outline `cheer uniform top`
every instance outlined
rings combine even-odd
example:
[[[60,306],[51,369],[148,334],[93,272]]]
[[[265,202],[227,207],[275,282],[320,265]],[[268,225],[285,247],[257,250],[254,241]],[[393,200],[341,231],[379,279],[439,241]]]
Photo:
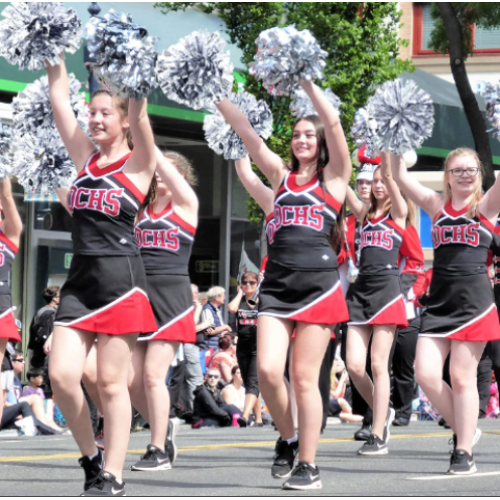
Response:
[[[68,195],[68,206],[74,220],[72,237],[74,248],[74,253],[67,280],[61,290],[60,304],[56,313],[55,324],[97,333],[116,335],[156,331],[156,324],[146,291],[146,279],[142,262],[134,235],[134,223],[137,212],[145,197],[128,178],[123,171],[130,154],[104,168],[98,168],[99,152],[91,156],[73,184]]]
[[[500,325],[486,266],[488,252],[493,240],[494,226],[481,214],[471,218],[467,217],[467,207],[459,211],[454,210],[450,200],[437,215],[433,221],[432,234],[434,250],[434,266],[426,308],[422,316],[421,331],[420,335],[447,338],[454,340],[483,342],[500,339]]]
[[[403,239],[404,229],[394,222],[389,212],[381,217],[369,220],[366,216],[361,228],[361,251],[359,265],[359,274],[355,282],[349,288],[347,298],[350,318],[349,325],[396,325],[403,328],[408,325],[405,306],[401,289],[398,264],[400,250]]]
[[[22,341],[19,331],[16,325],[16,320],[13,312],[11,294],[9,283],[9,278],[13,262],[18,251],[18,247],[8,238],[2,233],[0,225],[0,338],[6,338],[13,342]]]
[[[194,309],[188,267],[195,235],[196,229],[185,221],[173,211],[171,200],[160,213],[155,213],[150,205],[145,208],[138,221],[135,228],[135,238],[143,259],[148,285],[148,293],[154,312],[157,324],[157,329],[154,333],[141,335],[138,340],[152,340],[177,341],[187,343],[194,343],[196,339],[194,316]]]
[[[269,246],[265,278],[261,286],[259,306],[259,314],[308,323],[329,325],[344,321],[349,317],[339,280],[337,257],[329,242],[330,234],[336,222],[341,206],[321,185],[316,174],[308,183],[301,186],[296,183],[296,172],[287,172],[276,194],[274,210],[274,230],[268,230]]]

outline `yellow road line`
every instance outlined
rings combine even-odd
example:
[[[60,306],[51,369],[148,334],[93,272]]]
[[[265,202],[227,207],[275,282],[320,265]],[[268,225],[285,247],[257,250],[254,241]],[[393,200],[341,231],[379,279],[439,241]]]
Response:
[[[240,448],[273,447],[276,441],[264,441],[262,442],[248,442],[206,445],[189,446],[177,448],[179,452],[184,452],[206,450],[229,449]],[[57,460],[71,458],[78,458],[82,455],[78,453],[65,453],[63,454],[42,455],[22,456],[0,457],[0,463],[51,460]],[[441,432],[437,433],[417,434],[392,434],[390,439],[430,438],[439,437],[451,437],[451,432]],[[355,441],[351,438],[326,438],[319,440],[319,443],[337,443]],[[143,454],[146,449],[128,450],[127,454]],[[500,434],[500,431],[485,431],[484,434]]]

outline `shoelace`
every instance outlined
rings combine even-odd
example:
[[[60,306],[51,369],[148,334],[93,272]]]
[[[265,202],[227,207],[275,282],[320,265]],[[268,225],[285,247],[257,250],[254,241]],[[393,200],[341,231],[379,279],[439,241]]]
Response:
[[[367,444],[372,445],[376,444],[375,443],[375,436],[372,434],[368,437]]]
[[[301,462],[295,469],[292,474],[294,476],[300,477],[304,477],[307,476],[309,468],[310,467],[306,464]]]
[[[155,459],[156,457],[156,450],[149,450],[149,448],[143,456],[142,456],[141,460],[146,460]]]

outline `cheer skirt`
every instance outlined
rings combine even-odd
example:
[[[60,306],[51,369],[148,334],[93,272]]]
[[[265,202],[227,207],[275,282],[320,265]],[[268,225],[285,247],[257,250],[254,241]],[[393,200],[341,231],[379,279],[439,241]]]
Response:
[[[196,337],[193,300],[189,276],[181,275],[147,275],[148,294],[154,313],[158,329],[152,333],[141,334],[138,340],[159,340],[188,343],[195,343]]]
[[[270,316],[282,319],[287,319],[305,323],[329,325],[347,321],[348,313],[337,270],[329,271],[297,271],[289,269],[269,260],[266,267],[265,277],[261,285],[259,300],[259,316]]]
[[[348,306],[350,318],[348,325],[395,325],[400,328],[406,328],[408,324],[406,309],[403,296],[401,292],[400,277],[397,275],[360,275],[357,278],[355,283],[350,286],[346,298]]]
[[[421,336],[448,338],[454,340],[477,342],[484,342],[500,339],[500,323],[489,278],[486,273],[459,276],[447,274],[434,270],[430,286],[429,296],[421,320]]]
[[[21,342],[22,340],[18,327],[16,325],[16,319],[13,313],[11,294],[2,294],[0,297],[0,338],[6,338],[13,342]]]
[[[61,289],[59,305],[54,324],[92,332],[113,335],[154,332],[158,329],[146,291],[146,278],[141,256],[108,256],[102,257],[75,255],[72,260],[67,280]]]

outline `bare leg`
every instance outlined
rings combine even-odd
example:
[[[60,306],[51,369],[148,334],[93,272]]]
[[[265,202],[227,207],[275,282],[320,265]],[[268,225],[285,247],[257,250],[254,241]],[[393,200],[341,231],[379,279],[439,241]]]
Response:
[[[251,412],[255,405],[257,398],[254,394],[248,393],[246,393],[245,398],[245,403],[243,413],[243,417],[247,420],[249,419],[250,415]]]
[[[91,333],[60,326],[56,326],[53,333],[52,347],[49,362],[50,378],[56,402],[65,418],[68,425],[83,456],[93,456],[97,451],[95,444],[89,409],[81,386],[81,381],[88,352],[94,343],[95,335]]]
[[[44,401],[42,399],[38,394],[32,394],[30,395],[19,398],[19,403],[26,402],[30,405],[36,419],[49,426],[56,430],[61,430],[61,428],[55,424],[55,422],[51,419],[47,418],[45,411]]]
[[[296,435],[292,417],[288,392],[284,380],[284,375],[289,341],[293,328],[293,322],[280,320],[269,316],[259,316],[257,332],[258,337],[257,348],[258,380],[266,403],[283,440],[291,439]]]
[[[417,381],[433,406],[436,408],[456,434],[453,392],[448,384],[443,381],[443,367],[451,347],[451,340],[444,338],[423,337],[421,335],[418,340],[415,364]]]
[[[323,406],[318,384],[320,368],[331,337],[331,328],[325,325],[297,323],[292,360],[293,369],[292,374],[292,381],[297,400],[299,433],[300,437],[299,460],[309,463],[314,464],[322,424]]]
[[[254,414],[256,423],[261,424],[262,422],[262,417],[261,398],[259,393],[259,396],[256,398],[255,403],[253,409]]]
[[[368,347],[372,329],[371,326],[354,326],[350,325],[348,328],[346,352],[346,359],[348,372],[350,377],[356,388],[365,400],[369,406],[373,409],[373,385],[372,381],[366,372],[366,360],[368,351]]]
[[[128,374],[133,350],[138,334],[132,334],[117,336],[111,336],[99,334],[97,346],[98,387],[103,406],[104,418],[104,436],[106,453],[105,460],[105,470],[114,475],[118,481],[122,481],[122,471],[125,462],[130,433],[131,411],[131,406],[128,388]]]
[[[0,341],[0,365],[2,363],[8,339],[1,338]],[[3,411],[4,402],[3,399],[3,390],[0,386],[0,422],[2,417]]]
[[[477,387],[477,367],[485,346],[486,342],[473,342],[451,341],[450,373],[453,390],[453,396],[455,423],[454,430],[457,436],[457,449],[463,450],[470,454],[472,453],[472,443],[477,425],[479,409],[479,397]]]
[[[133,407],[137,410],[146,421],[149,422],[149,412],[143,373],[145,362],[145,358],[148,346],[148,341],[140,341],[137,342],[133,352],[128,380],[129,391]]]
[[[83,383],[88,394],[96,406],[101,416],[103,415],[103,408],[97,384],[97,350],[94,343],[87,357],[84,367],[84,372],[82,378]]]
[[[286,386],[289,393],[290,403],[292,416],[295,429],[298,429],[299,425],[298,420],[299,420],[298,413],[298,408],[296,396],[293,383],[293,357],[294,345],[295,343],[292,337],[289,350],[289,373],[290,383],[285,379]]]
[[[375,325],[373,329],[373,334],[371,354],[372,371],[374,388],[373,393],[373,428],[372,433],[382,439],[389,406],[390,392],[389,357],[394,338],[394,334],[396,329],[395,325]]]

